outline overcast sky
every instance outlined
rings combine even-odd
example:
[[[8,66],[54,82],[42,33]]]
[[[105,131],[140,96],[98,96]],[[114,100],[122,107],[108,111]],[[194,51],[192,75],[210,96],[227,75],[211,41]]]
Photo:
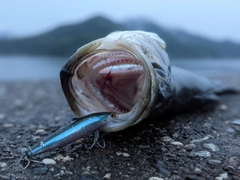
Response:
[[[19,0],[15,1],[11,0],[2,0],[0,4],[0,34],[9,32],[19,36],[26,36],[36,34],[53,28],[63,24],[83,21],[86,19],[95,15],[103,15],[119,22],[123,21],[130,18],[142,17],[150,19],[162,26],[181,29],[192,33],[206,36],[218,40],[229,39],[240,43],[240,0],[200,0],[196,1],[192,0],[121,0],[117,1],[111,0],[69,0],[65,1],[57,0],[43,0],[39,1],[29,0]]]

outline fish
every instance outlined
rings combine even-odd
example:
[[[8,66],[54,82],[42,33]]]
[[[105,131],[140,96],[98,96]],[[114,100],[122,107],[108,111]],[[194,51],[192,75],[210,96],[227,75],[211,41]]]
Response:
[[[53,149],[58,148],[71,143],[81,138],[86,136],[91,133],[94,132],[111,121],[116,115],[116,114],[109,112],[99,112],[97,113],[90,114],[88,115],[80,118],[76,118],[69,124],[59,129],[42,140],[32,146],[29,146],[27,150],[23,153],[23,158],[28,157],[26,158],[30,158],[38,154],[53,150]],[[24,169],[28,166],[29,165],[27,165]]]
[[[81,47],[73,54],[62,68],[60,74],[61,86],[67,101],[73,112],[79,117],[83,117],[89,114],[105,111],[108,112],[115,112],[119,115],[98,130],[106,132],[114,132],[123,130],[136,124],[149,117],[155,118],[167,112],[175,113],[184,111],[191,108],[195,105],[218,101],[218,96],[222,93],[233,90],[223,83],[213,80],[207,78],[177,67],[171,66],[169,57],[166,51],[166,43],[156,33],[141,31],[116,31],[102,38],[93,41]]]

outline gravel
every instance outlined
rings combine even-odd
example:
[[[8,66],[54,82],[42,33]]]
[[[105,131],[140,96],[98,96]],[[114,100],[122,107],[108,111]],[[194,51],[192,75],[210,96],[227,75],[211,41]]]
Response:
[[[92,149],[84,148],[91,146],[95,136],[92,134],[71,144],[61,148],[35,156],[32,159],[39,162],[32,162],[28,168],[23,171],[19,171],[28,163],[24,160],[20,161],[21,156],[23,151],[27,149],[28,145],[32,145],[53,132],[72,121],[75,116],[70,109],[64,97],[58,80],[54,81],[0,82],[0,179],[42,179],[46,180],[57,179],[139,179],[150,180],[193,179],[203,180],[206,179],[240,179],[240,135],[239,131],[240,107],[240,95],[233,94],[223,95],[220,99],[220,103],[213,106],[207,105],[197,111],[173,115],[161,116],[157,120],[147,119],[139,124],[120,132],[112,133],[100,133],[101,140],[105,141],[106,147],[102,148],[96,144]],[[234,80],[225,78],[224,81],[229,82],[236,86],[240,87],[239,77]]]

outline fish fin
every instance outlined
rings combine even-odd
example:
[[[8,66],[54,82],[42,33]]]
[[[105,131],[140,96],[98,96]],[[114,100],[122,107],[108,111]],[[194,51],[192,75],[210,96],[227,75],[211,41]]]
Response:
[[[194,96],[194,99],[202,100],[213,101],[218,101],[219,99],[219,98],[216,94],[210,93],[206,94],[198,95]]]

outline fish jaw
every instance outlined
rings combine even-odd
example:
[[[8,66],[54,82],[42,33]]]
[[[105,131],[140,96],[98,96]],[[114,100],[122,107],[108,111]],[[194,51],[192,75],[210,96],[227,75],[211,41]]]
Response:
[[[62,69],[60,73],[61,81],[63,90],[69,104],[74,113],[80,117],[92,113],[108,111],[117,113],[118,115],[114,120],[101,128],[102,131],[111,132],[122,130],[139,122],[148,116],[157,93],[159,84],[157,78],[157,74],[153,66],[157,64],[165,74],[165,79],[168,75],[168,56],[166,59],[164,52],[164,42],[161,40],[158,41],[158,36],[152,33],[147,33],[139,31],[119,32],[111,34],[105,38],[94,41],[78,49]]]
[[[76,66],[72,80],[74,87],[75,92],[81,101],[84,101],[84,104],[88,104],[88,111],[106,111],[115,112],[119,114],[129,112],[132,108],[136,102],[139,94],[143,85],[144,74],[143,67],[138,59],[129,53],[124,51],[116,51],[113,50],[109,51],[105,51],[99,52],[87,58],[81,63]]]

